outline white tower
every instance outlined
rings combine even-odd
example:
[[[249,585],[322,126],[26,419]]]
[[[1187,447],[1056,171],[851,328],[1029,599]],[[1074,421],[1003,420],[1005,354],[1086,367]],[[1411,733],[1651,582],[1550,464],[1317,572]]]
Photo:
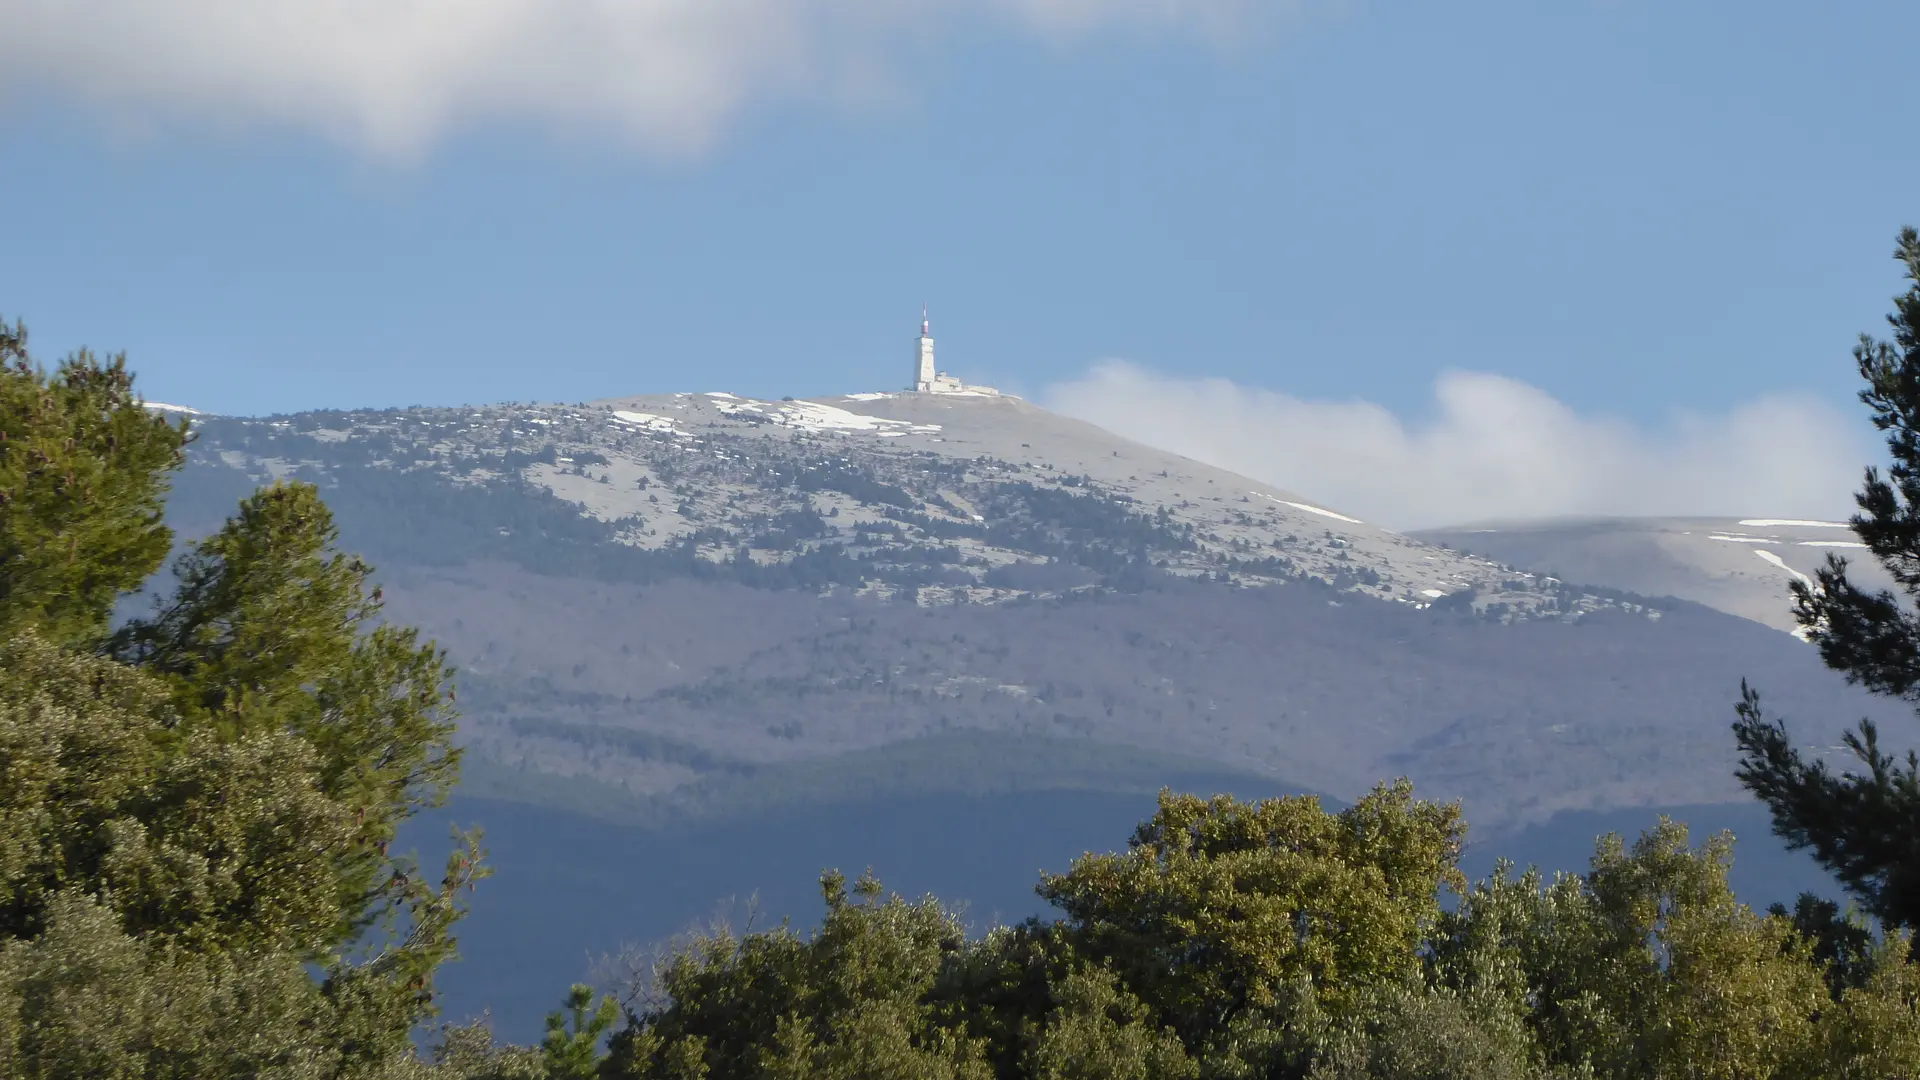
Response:
[[[912,389],[921,392],[933,392],[938,378],[935,362],[934,340],[930,333],[930,325],[923,305],[923,321],[920,335],[917,341],[916,372]]]

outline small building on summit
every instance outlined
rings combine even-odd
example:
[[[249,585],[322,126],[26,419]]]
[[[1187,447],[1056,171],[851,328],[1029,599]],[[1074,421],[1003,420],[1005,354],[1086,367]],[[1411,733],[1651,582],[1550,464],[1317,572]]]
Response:
[[[998,396],[998,391],[990,387],[965,385],[960,379],[937,369],[935,362],[934,340],[930,332],[930,323],[924,306],[921,331],[916,346],[915,376],[909,389],[916,392],[935,394],[959,394],[975,396]]]

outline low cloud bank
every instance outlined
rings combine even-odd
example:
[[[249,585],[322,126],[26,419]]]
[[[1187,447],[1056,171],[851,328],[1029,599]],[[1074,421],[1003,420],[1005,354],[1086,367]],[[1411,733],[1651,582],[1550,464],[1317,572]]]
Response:
[[[1504,376],[1450,371],[1436,380],[1433,418],[1412,424],[1377,404],[1361,401],[1309,401],[1220,379],[1177,378],[1116,362],[1098,365],[1080,379],[1052,386],[1043,397],[1049,407],[1121,434],[1285,488],[1309,500],[1389,527],[1406,530],[1495,519],[1583,515],[1848,517],[1864,463],[1881,457],[1863,420],[1818,402],[1792,397],[1759,398],[1718,414],[1687,414],[1652,429],[1579,412],[1536,387]]]
[[[316,130],[385,157],[415,157],[450,130],[480,121],[505,120],[587,130],[666,154],[692,152],[704,147],[745,103],[769,97],[863,97],[889,81],[891,57],[907,45],[960,22],[997,26],[1021,33],[1069,37],[1109,28],[1224,35],[1290,3],[1250,0],[87,0],[0,0],[0,94],[25,92],[84,102],[134,124],[165,120]]]

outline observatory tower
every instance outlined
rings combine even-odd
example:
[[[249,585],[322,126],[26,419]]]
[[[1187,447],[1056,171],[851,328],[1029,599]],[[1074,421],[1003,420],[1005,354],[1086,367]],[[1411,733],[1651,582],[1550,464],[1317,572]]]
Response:
[[[917,340],[916,361],[916,371],[912,389],[921,392],[937,392],[936,387],[940,380],[936,367],[934,340],[930,333],[930,324],[925,307],[923,305],[923,319],[920,335]]]
[[[923,306],[922,327],[916,344],[915,373],[909,391],[933,394],[952,394],[975,397],[996,397],[1000,394],[991,387],[966,385],[958,377],[936,370],[934,343],[926,311]]]

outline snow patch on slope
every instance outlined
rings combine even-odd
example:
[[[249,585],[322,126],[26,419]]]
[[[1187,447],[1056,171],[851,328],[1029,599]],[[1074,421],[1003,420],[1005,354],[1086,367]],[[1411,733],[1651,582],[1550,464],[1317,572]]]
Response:
[[[1764,561],[1777,568],[1786,572],[1811,588],[1815,585],[1813,579],[1789,566],[1775,553],[1763,550],[1757,550],[1753,553]]]
[[[1352,524],[1366,524],[1362,520],[1309,504],[1280,499],[1260,492],[1249,492],[1270,501],[1306,512]]]
[[[1762,550],[1755,550],[1754,554],[1775,567],[1788,573],[1811,589],[1818,589],[1817,584],[1807,575],[1791,568],[1775,553]],[[1806,626],[1800,626],[1790,631],[1790,635],[1804,642],[1810,642],[1810,631]]]
[[[866,415],[817,402],[797,401],[774,403],[753,402],[728,395],[710,394],[723,414],[733,417],[755,415],[777,424],[810,431],[858,432],[892,436],[935,433],[941,430],[941,425],[923,424]]]
[[[672,419],[654,414],[617,410],[613,414],[617,420],[649,430],[667,433],[676,433]]]

